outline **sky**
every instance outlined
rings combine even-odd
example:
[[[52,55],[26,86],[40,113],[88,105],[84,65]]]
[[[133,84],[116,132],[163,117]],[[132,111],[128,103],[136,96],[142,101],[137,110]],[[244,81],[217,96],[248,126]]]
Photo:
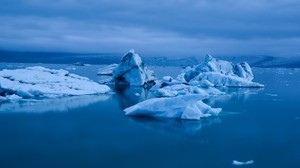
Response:
[[[158,55],[171,56],[193,56],[209,54],[224,56],[230,55],[234,56],[245,55],[300,56],[300,0],[162,0],[44,0],[1,0],[0,9],[0,50],[33,51],[70,52],[93,53],[123,53],[132,48],[145,55],[154,56]]]

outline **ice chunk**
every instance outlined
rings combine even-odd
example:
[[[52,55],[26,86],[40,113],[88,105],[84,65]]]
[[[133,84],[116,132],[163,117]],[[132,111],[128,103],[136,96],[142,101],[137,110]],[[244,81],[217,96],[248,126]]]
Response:
[[[235,160],[233,160],[233,165],[239,166],[252,164],[255,162],[252,160],[251,160],[244,162],[239,161]]]
[[[97,74],[100,75],[105,75],[112,76],[113,75],[113,71],[117,66],[118,68],[118,64],[113,64],[109,65],[99,69]]]
[[[139,55],[132,50],[129,51],[129,52],[122,57],[121,61],[117,67],[113,70],[113,82],[118,85],[124,85],[145,86],[145,85],[154,83],[154,79],[153,72],[146,67],[144,65]]]
[[[106,93],[110,91],[109,87],[105,85],[101,85],[97,83],[92,81],[87,78],[72,74],[65,70],[57,70],[44,68],[44,67],[37,66],[35,67],[29,67],[24,69],[8,70],[4,70],[0,71],[0,95],[5,97],[10,98],[10,95],[16,95],[23,98],[49,97],[60,97],[70,95],[82,95],[93,94]]]
[[[190,84],[176,80],[168,76],[164,76],[162,81],[156,81],[156,85],[151,88],[151,91],[155,93],[153,94],[158,97],[172,97],[180,95],[198,94],[203,95],[219,95],[224,93],[215,88],[211,87],[209,86],[211,86],[210,82],[207,81],[206,85],[205,83],[205,87],[200,87]],[[203,83],[205,82],[204,80]]]
[[[192,67],[188,67],[176,78],[184,82],[188,82],[189,84],[204,87],[206,86],[209,87],[213,85],[215,86],[238,87],[264,87],[261,84],[253,82],[252,81],[254,77],[251,69],[248,63],[245,62],[234,65],[233,63],[226,61],[214,59],[211,55],[207,55],[202,63],[198,65]]]
[[[169,98],[154,98],[146,100],[130,107],[124,110],[126,115],[135,115],[148,116],[159,117],[174,118],[187,119],[198,120],[203,117],[207,117],[211,116],[216,115],[221,111],[221,108],[213,108],[206,104],[202,100],[208,97],[207,96],[197,95],[186,95],[184,96],[180,96]]]

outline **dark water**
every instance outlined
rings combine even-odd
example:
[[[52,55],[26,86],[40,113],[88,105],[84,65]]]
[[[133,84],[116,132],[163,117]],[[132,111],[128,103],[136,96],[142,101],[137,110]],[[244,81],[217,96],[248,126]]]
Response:
[[[147,167],[151,168],[158,167],[237,167],[232,164],[233,160],[243,161],[254,160],[254,164],[242,167],[300,167],[300,88],[300,69],[255,69],[255,80],[265,84],[265,89],[227,89],[228,94],[221,97],[205,100],[215,107],[222,107],[223,110],[218,117],[204,119],[197,121],[127,117],[122,110],[127,107],[147,98],[150,93],[144,90],[136,88],[109,95],[75,97],[33,102],[23,102],[8,104],[0,104],[0,168],[11,167],[129,167],[136,168]],[[175,68],[165,67],[160,67],[157,72],[173,72]],[[80,72],[96,80],[93,71]]]

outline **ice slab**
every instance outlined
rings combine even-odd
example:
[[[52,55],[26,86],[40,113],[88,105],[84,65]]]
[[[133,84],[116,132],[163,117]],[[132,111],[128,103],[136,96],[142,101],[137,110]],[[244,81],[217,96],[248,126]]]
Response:
[[[253,162],[255,161],[251,160],[244,162],[239,161],[235,160],[233,160],[233,165],[240,166],[245,165],[249,165],[255,163]]]
[[[70,73],[65,70],[59,70],[49,69],[39,66],[33,67],[28,67],[24,69],[6,70],[6,69],[0,71],[0,93],[1,99],[12,99],[11,96],[14,100],[17,96],[20,98],[31,98],[54,97],[73,96],[77,95],[81,95],[100,94],[110,92],[110,88],[105,85],[101,85],[86,78]]]
[[[124,110],[126,115],[133,115],[148,116],[157,117],[176,118],[185,119],[198,120],[203,117],[209,117],[217,114],[223,109],[219,108],[213,108],[206,104],[202,100],[208,97],[207,96],[197,95],[186,95],[184,96],[180,96],[169,98],[154,98],[146,100],[130,107]]]

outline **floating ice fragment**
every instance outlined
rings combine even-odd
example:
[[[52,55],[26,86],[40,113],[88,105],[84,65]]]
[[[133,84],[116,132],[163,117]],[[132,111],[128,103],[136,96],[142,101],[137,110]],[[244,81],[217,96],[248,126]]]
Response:
[[[190,84],[199,86],[203,87],[203,85],[221,87],[219,86],[232,87],[264,87],[261,84],[253,82],[252,81],[254,77],[251,69],[248,63],[245,62],[236,64],[236,65],[228,61],[218,60],[214,58],[210,55],[207,55],[204,61],[198,65],[192,67],[188,67],[176,78],[182,81],[187,82]]]
[[[240,166],[245,165],[249,165],[254,163],[254,160],[250,160],[245,162],[237,161],[238,160],[233,160],[233,165]]]
[[[35,67],[30,67],[23,69],[8,70],[4,70],[0,71],[0,95],[9,99],[16,99],[16,96],[23,98],[30,98],[53,97],[60,97],[67,96],[80,95],[95,94],[106,93],[110,91],[109,87],[105,85],[101,85],[97,83],[92,81],[87,78],[72,74],[65,70],[57,70],[44,68],[44,67],[37,66]]]
[[[174,118],[187,119],[198,120],[203,117],[208,117],[216,115],[223,109],[219,108],[213,108],[202,101],[204,99],[208,96],[194,95],[186,95],[184,96],[180,96],[169,98],[155,98],[149,99],[132,106],[128,108],[124,109],[126,115],[137,115],[146,116],[159,117]]]

